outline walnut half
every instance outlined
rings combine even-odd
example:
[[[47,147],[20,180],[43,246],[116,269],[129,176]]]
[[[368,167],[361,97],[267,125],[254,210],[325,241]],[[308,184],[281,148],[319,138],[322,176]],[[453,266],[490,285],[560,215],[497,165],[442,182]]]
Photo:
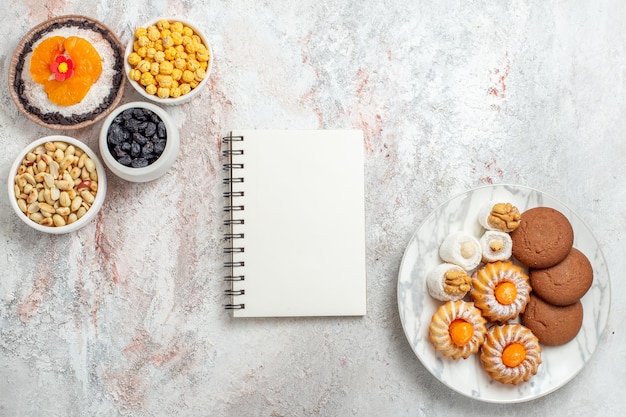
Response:
[[[510,203],[495,203],[493,206],[487,220],[488,224],[495,229],[506,232],[510,232],[514,230],[519,226],[521,215],[518,209]]]
[[[444,290],[447,294],[454,295],[461,295],[467,293],[470,289],[471,277],[464,271],[454,269],[452,270],[448,270],[444,275]]]

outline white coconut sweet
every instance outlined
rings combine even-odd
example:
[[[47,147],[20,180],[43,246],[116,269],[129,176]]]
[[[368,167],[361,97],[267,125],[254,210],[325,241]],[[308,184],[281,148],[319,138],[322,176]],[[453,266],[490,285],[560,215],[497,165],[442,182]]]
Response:
[[[512,255],[512,240],[509,234],[504,232],[487,230],[479,239],[482,253],[482,261],[486,263],[491,262],[508,260]]]
[[[442,263],[433,268],[427,275],[426,280],[429,294],[434,298],[441,301],[455,301],[461,299],[466,295],[470,288],[470,278],[466,271],[459,266],[451,263]]]
[[[452,233],[446,237],[440,246],[439,251],[440,258],[446,262],[458,265],[466,271],[470,271],[474,269],[480,264],[482,257],[482,253],[480,244],[476,238],[470,234],[465,232],[460,231]]]

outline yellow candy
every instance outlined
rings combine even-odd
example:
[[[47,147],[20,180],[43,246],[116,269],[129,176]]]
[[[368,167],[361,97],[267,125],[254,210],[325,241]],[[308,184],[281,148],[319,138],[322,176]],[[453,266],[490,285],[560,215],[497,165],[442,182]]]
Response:
[[[136,69],[143,73],[144,72],[149,72],[150,70],[150,62],[146,60],[142,60],[137,64]]]
[[[150,71],[149,71],[153,76],[159,74],[160,72],[160,64],[156,62],[152,62],[150,65]]]
[[[194,59],[190,59],[187,63],[187,69],[192,72],[195,71],[200,68],[200,65],[198,61]]]
[[[182,77],[183,72],[181,69],[177,68],[173,68],[171,75],[173,80],[177,81],[181,79]]]
[[[144,46],[148,46],[150,39],[146,36],[141,36],[137,38],[137,45],[140,47]]]
[[[199,68],[194,72],[194,79],[199,82],[203,80],[206,75],[206,73],[203,69]]]
[[[184,70],[182,75],[181,80],[186,83],[188,83],[194,80],[194,74],[192,71],[188,70]]]
[[[144,86],[150,85],[151,84],[155,84],[155,81],[153,75],[149,72],[143,72],[141,75],[140,80],[140,84]]]
[[[168,88],[172,87],[172,80],[171,76],[167,75],[160,74],[156,76],[157,84],[158,82],[159,87],[164,87]]]
[[[135,66],[136,65],[141,61],[141,57],[138,53],[134,52],[130,54],[128,58],[128,62],[131,66]]]
[[[174,68],[173,64],[169,61],[165,61],[161,63],[159,67],[159,73],[167,75],[172,74]]]
[[[173,32],[177,32],[182,33],[183,31],[183,24],[180,22],[177,21],[170,24],[170,30]]]
[[[181,90],[181,89],[177,87],[175,88],[170,89],[170,97],[175,98],[177,98],[181,96],[182,95]]]
[[[183,83],[182,85],[181,83],[179,87],[181,91],[181,95],[183,95],[188,93],[191,91],[191,87],[190,84],[186,83]]]
[[[168,20],[164,19],[162,19],[158,21],[156,25],[158,29],[162,30],[171,28],[170,27],[170,24]]]
[[[164,61],[165,59],[165,53],[162,51],[157,51],[154,56],[154,60],[159,63]]]
[[[152,41],[155,41],[159,39],[160,37],[160,32],[156,26],[152,25],[147,28],[147,38]]]
[[[141,71],[140,71],[136,69],[131,69],[129,72],[129,76],[132,80],[137,81],[139,81],[141,77]]]
[[[157,87],[153,84],[150,84],[145,87],[146,92],[151,95],[155,95],[157,91]]]
[[[170,89],[165,87],[158,87],[157,90],[157,96],[160,98],[166,98],[170,97]]]
[[[148,48],[145,46],[141,46],[143,47],[139,47],[136,49],[136,53],[142,58],[145,58],[148,52]]]
[[[181,45],[182,43],[183,36],[182,35],[180,32],[172,32],[171,34],[172,40],[174,45]]]

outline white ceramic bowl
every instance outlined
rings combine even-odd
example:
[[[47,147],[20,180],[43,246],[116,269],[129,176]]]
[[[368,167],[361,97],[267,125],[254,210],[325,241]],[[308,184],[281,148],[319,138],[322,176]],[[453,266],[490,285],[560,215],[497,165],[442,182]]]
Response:
[[[105,199],[107,186],[107,181],[104,167],[94,152],[86,145],[82,142],[74,138],[61,135],[53,135],[40,138],[31,143],[21,151],[14,161],[8,176],[8,192],[10,204],[19,218],[27,225],[39,231],[52,234],[62,234],[75,231],[85,226],[95,218],[102,206]],[[15,195],[16,176],[19,168],[29,152],[33,151],[39,147],[43,146],[48,142],[64,142],[84,151],[95,164],[98,184],[95,199],[90,207],[84,215],[79,219],[72,223],[61,226],[44,226],[32,220],[21,210]]]
[[[175,17],[160,17],[147,22],[139,27],[147,28],[152,25],[156,25],[161,20],[166,20],[169,22],[180,22],[184,25],[192,29],[194,33],[198,35],[208,50],[210,56],[204,79],[199,84],[196,88],[194,88],[188,93],[176,98],[160,98],[153,94],[149,94],[144,87],[130,77],[130,71],[132,68],[128,61],[128,57],[133,51],[133,43],[135,39],[134,32],[131,39],[126,46],[124,64],[126,76],[131,86],[144,98],[162,105],[178,105],[186,102],[197,96],[202,89],[208,82],[212,67],[213,61],[213,52],[209,43],[206,37],[200,29],[195,25],[187,20]]]
[[[160,107],[152,103],[144,102],[130,102],[119,107],[109,114],[103,123],[100,134],[99,141],[99,145],[100,153],[105,165],[116,175],[125,180],[132,182],[146,182],[154,180],[160,177],[166,173],[174,163],[178,155],[179,149],[179,133],[168,113]],[[140,108],[150,110],[156,114],[164,123],[166,130],[167,139],[165,148],[159,158],[149,165],[138,168],[124,165],[116,159],[109,148],[108,139],[108,133],[110,128],[116,117],[126,110],[134,108]]]

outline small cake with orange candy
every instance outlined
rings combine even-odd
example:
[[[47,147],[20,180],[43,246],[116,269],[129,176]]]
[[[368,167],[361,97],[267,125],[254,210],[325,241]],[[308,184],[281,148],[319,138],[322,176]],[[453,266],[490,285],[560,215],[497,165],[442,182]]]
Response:
[[[515,318],[523,312],[528,302],[531,289],[528,275],[524,273],[521,267],[509,261],[498,261],[486,264],[475,272],[472,277],[470,294],[476,306],[488,320],[503,322]]]
[[[486,320],[472,302],[468,302],[461,300],[449,301],[439,307],[433,316],[429,328],[429,338],[435,349],[445,356],[456,360],[460,358],[466,359],[471,355],[478,352],[484,341],[486,331]]]
[[[527,328],[520,324],[493,325],[488,331],[480,354],[480,361],[481,365],[491,378],[501,383],[515,385],[529,380],[531,376],[535,375],[541,362],[541,349],[537,337]]]

